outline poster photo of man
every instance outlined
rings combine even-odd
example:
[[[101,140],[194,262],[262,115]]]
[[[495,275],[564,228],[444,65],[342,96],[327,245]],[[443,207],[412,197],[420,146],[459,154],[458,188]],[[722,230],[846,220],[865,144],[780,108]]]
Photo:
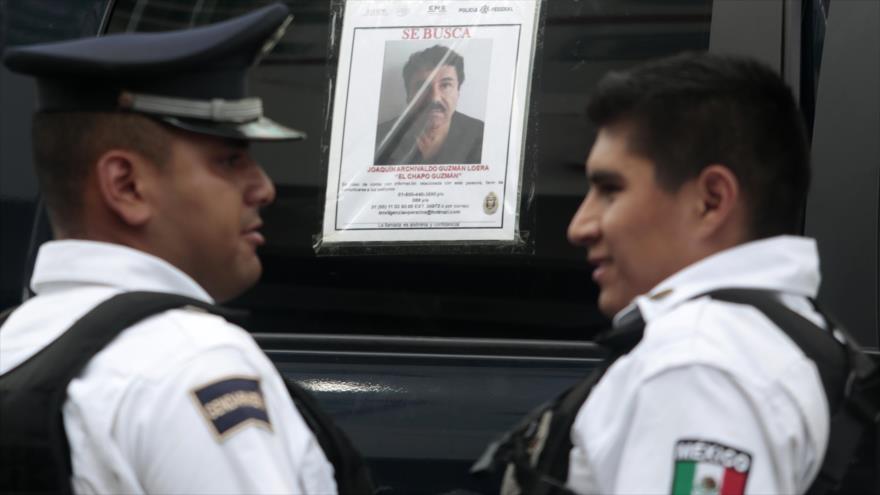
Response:
[[[485,106],[488,76],[488,62],[491,58],[492,39],[471,39],[464,42],[446,44],[392,40],[386,41],[374,160],[374,165],[425,164],[475,164],[482,162]]]
[[[532,65],[539,8],[539,0],[461,0],[440,4],[411,0],[346,0],[329,122],[330,133],[324,215],[318,250],[340,248],[357,250],[361,243],[418,243],[425,246],[434,242],[519,242],[517,222]]]

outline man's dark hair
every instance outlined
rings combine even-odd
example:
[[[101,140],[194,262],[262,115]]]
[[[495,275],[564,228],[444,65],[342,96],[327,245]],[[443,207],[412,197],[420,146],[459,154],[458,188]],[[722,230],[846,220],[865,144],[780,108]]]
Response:
[[[630,150],[654,161],[656,181],[667,191],[676,191],[686,181],[697,177],[706,166],[713,164],[725,165],[736,175],[745,198],[750,219],[750,236],[755,239],[784,234],[800,234],[803,207],[810,179],[809,150],[804,120],[787,85],[771,68],[751,59],[702,53],[685,53],[642,65],[626,71],[609,73],[598,83],[587,107],[588,117],[599,127],[628,126]]]
[[[465,78],[463,57],[453,50],[447,47],[440,45],[436,45],[426,49],[415,53],[410,56],[403,69],[403,77],[405,86],[409,92],[409,84],[413,76],[420,71],[427,70],[432,70],[441,65],[449,65],[454,67],[457,74],[459,87],[463,83]]]
[[[136,113],[64,112],[36,113],[33,124],[33,150],[36,173],[49,215],[55,229],[70,235],[77,235],[81,230],[84,185],[101,155],[112,149],[125,149],[138,153],[159,166],[163,165],[170,157],[171,147],[170,132],[165,126],[148,117]]]

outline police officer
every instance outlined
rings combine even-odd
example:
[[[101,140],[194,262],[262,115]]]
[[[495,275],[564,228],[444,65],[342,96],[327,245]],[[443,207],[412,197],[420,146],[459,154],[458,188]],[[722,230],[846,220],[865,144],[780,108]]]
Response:
[[[798,236],[809,179],[809,156],[804,123],[789,89],[773,71],[753,61],[702,54],[676,57],[607,76],[597,87],[587,112],[600,130],[585,165],[591,189],[569,225],[568,240],[587,249],[587,261],[595,267],[591,277],[600,287],[599,309],[619,323],[628,313],[639,311],[646,324],[643,337],[634,349],[611,366],[577,414],[572,432],[568,486],[580,493],[714,492],[727,494],[804,492],[819,471],[828,438],[829,411],[817,367],[781,330],[753,308],[700,296],[717,288],[758,288],[774,291],[783,303],[817,324],[825,325],[807,298],[816,298],[820,279],[816,242]]]
[[[36,295],[12,313],[3,327],[0,342],[0,373],[9,375],[32,359],[96,305],[119,293],[146,290],[184,295],[208,303],[227,301],[255,283],[263,270],[256,251],[264,242],[260,209],[274,200],[274,185],[248,152],[248,141],[300,139],[305,135],[264,118],[260,99],[246,95],[246,70],[271,48],[289,22],[288,8],[277,3],[243,16],[210,26],[166,33],[115,35],[12,49],[4,57],[9,69],[36,77],[40,104],[34,123],[35,163],[55,238],[40,248],[31,283]],[[174,309],[144,320],[128,328],[95,356],[67,387],[63,410],[63,433],[69,446],[72,489],[77,493],[336,493],[333,468],[288,394],[280,374],[245,331],[220,317],[189,309]]]
[[[816,242],[798,235],[809,178],[809,156],[804,121],[786,84],[770,69],[750,59],[704,54],[684,54],[606,75],[595,88],[587,112],[599,131],[585,165],[590,189],[567,229],[570,242],[584,248],[599,290],[598,307],[616,326],[602,341],[620,356],[596,382],[584,381],[567,430],[560,435],[553,428],[573,393],[564,396],[554,412],[533,417],[527,442],[504,443],[519,467],[508,468],[503,493],[652,493],[804,493],[818,473],[829,438],[829,406],[817,366],[785,332],[754,306],[729,302],[705,294],[720,289],[760,289],[825,332],[826,323],[809,301],[817,295],[820,279]],[[529,461],[516,454],[518,448],[544,460],[541,448],[566,445],[540,475],[523,468]]]

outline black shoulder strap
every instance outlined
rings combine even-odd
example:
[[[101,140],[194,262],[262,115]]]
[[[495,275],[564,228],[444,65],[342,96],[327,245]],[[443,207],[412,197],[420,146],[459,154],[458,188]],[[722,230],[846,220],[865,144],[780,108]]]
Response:
[[[835,338],[832,331],[826,331],[781,303],[776,292],[750,289],[723,289],[704,294],[718,300],[753,306],[764,314],[802,349],[806,356],[815,362],[828,398],[832,415],[829,445],[819,475],[807,493],[814,495],[824,494],[838,487],[845,474],[865,424],[880,422],[878,371],[869,358],[861,352],[842,327],[835,324],[833,331],[844,335],[844,343]],[[611,356],[587,378],[568,390],[558,398],[534,410],[525,419],[490,446],[472,468],[472,473],[486,473],[506,462],[509,473],[513,467],[521,493],[538,494],[568,493],[564,485],[568,472],[568,453],[571,449],[570,432],[575,416],[596,383],[616,358],[630,350],[641,339],[644,323],[636,310],[622,317],[617,326],[596,339],[611,351]],[[531,448],[536,437],[534,433],[545,418],[550,420],[549,432],[537,451]],[[823,313],[827,321],[833,321]]]
[[[715,299],[754,306],[766,315],[773,323],[787,334],[817,366],[829,405],[830,419],[829,441],[820,471],[807,493],[811,495],[819,495],[836,491],[841,485],[866,426],[880,422],[880,400],[877,396],[880,388],[877,383],[879,372],[869,357],[862,352],[846,330],[823,312],[819,311],[831,327],[826,331],[784,305],[778,298],[778,292],[748,289],[722,289],[705,294]],[[841,341],[834,337],[834,333],[842,335]]]
[[[644,332],[645,323],[637,307],[622,315],[616,326],[596,336],[596,342],[608,350],[609,354],[597,368],[584,380],[576,385],[559,399],[551,422],[543,453],[539,458],[536,466],[539,473],[549,473],[549,478],[535,488],[535,495],[565,494],[564,483],[568,476],[569,466],[569,453],[572,447],[570,432],[578,413],[595,386],[617,359],[631,351],[641,340]]]
[[[123,293],[110,298],[94,308],[51,344],[4,376],[5,384],[13,389],[16,381],[30,384],[48,384],[58,391],[52,399],[52,410],[60,411],[66,396],[67,385],[97,353],[112,341],[121,331],[146,318],[169,309],[191,306],[231,320],[241,316],[240,312],[187,297],[173,294],[143,291]],[[285,380],[292,399],[334,467],[339,492],[356,495],[372,495],[375,491],[366,465],[347,437],[320,408],[315,400],[304,390],[290,380]],[[63,445],[54,449],[55,468],[42,472],[67,473],[54,476],[68,481],[71,470],[69,449],[63,429],[63,422],[54,421],[54,430],[49,435],[62,440]],[[52,491],[61,490],[70,493],[69,481],[62,486],[55,486]],[[53,366],[37,366],[49,362]]]
[[[0,491],[40,491],[71,494],[70,475],[72,470],[69,449],[60,411],[66,398],[67,386],[81,371],[91,359],[123,330],[149,316],[164,310],[188,305],[219,313],[224,311],[207,303],[179,295],[149,292],[129,292],[114,296],[95,307],[58,338],[26,361],[0,376],[0,409],[6,417],[0,424],[0,466]],[[23,408],[32,414],[22,414]]]
[[[502,490],[506,485],[515,481],[516,487],[513,491],[531,495],[572,495],[571,491],[565,487],[569,466],[568,454],[572,447],[570,431],[579,410],[595,386],[616,359],[627,353],[642,339],[645,323],[636,307],[621,318],[616,326],[597,336],[596,342],[609,352],[607,357],[584,379],[565,391],[555,399],[536,408],[514,427],[489,446],[471,468],[471,474],[484,475],[494,471],[502,465],[506,466]]]
[[[826,331],[796,312],[790,309],[778,300],[778,292],[753,289],[722,289],[704,294],[717,300],[753,306],[760,311],[788,336],[804,353],[809,358],[815,362],[819,371],[829,404],[831,414],[835,413],[841,404],[846,381],[848,374],[847,355],[842,343],[835,339],[830,329]]]
[[[377,492],[370,473],[364,461],[347,436],[320,407],[314,397],[292,380],[284,378],[290,395],[298,410],[316,437],[322,449],[330,462],[334,467],[338,493],[356,495],[372,495]]]
[[[224,309],[203,301],[181,295],[157,292],[137,291],[118,294],[105,300],[77,321],[58,338],[22,364],[9,372],[14,372],[32,360],[44,359],[54,365],[37,367],[28,373],[29,379],[49,383],[63,383],[66,390],[66,384],[78,375],[88,362],[123,330],[148,317],[167,310],[187,306],[192,306],[222,316],[238,316],[236,312]]]

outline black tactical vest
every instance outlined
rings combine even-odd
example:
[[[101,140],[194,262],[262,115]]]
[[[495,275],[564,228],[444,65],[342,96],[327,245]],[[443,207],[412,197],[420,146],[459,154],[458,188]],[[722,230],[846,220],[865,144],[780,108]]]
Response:
[[[753,306],[763,313],[792,339],[817,366],[829,405],[830,417],[829,442],[820,472],[807,493],[813,495],[825,494],[839,488],[864,428],[876,427],[880,420],[880,369],[858,347],[841,326],[832,321],[834,332],[826,331],[779,302],[772,291],[744,289],[721,289],[704,294],[714,299]],[[617,358],[629,352],[641,339],[645,324],[637,310],[626,314],[618,326],[599,336],[596,342],[610,350],[609,357],[585,379],[569,389],[555,399],[535,409],[518,424],[490,445],[470,470],[476,475],[504,468],[504,476],[500,491],[502,495],[527,494],[531,495],[574,494],[564,486],[568,478],[571,429],[577,414],[598,381]]]
[[[82,370],[91,359],[123,330],[143,319],[169,309],[191,306],[228,318],[235,316],[235,312],[180,295],[151,292],[130,292],[117,295],[100,304],[80,319],[61,336],[29,359],[0,377],[0,493],[46,493],[69,494],[73,492],[70,480],[72,471],[69,447],[62,419],[62,407],[66,399],[67,386]],[[290,380],[285,380],[293,402],[316,437],[329,461],[333,464],[338,491],[345,494],[368,495],[375,492],[371,478],[364,462],[347,437],[318,406],[309,394]],[[0,316],[0,326],[9,313]]]

